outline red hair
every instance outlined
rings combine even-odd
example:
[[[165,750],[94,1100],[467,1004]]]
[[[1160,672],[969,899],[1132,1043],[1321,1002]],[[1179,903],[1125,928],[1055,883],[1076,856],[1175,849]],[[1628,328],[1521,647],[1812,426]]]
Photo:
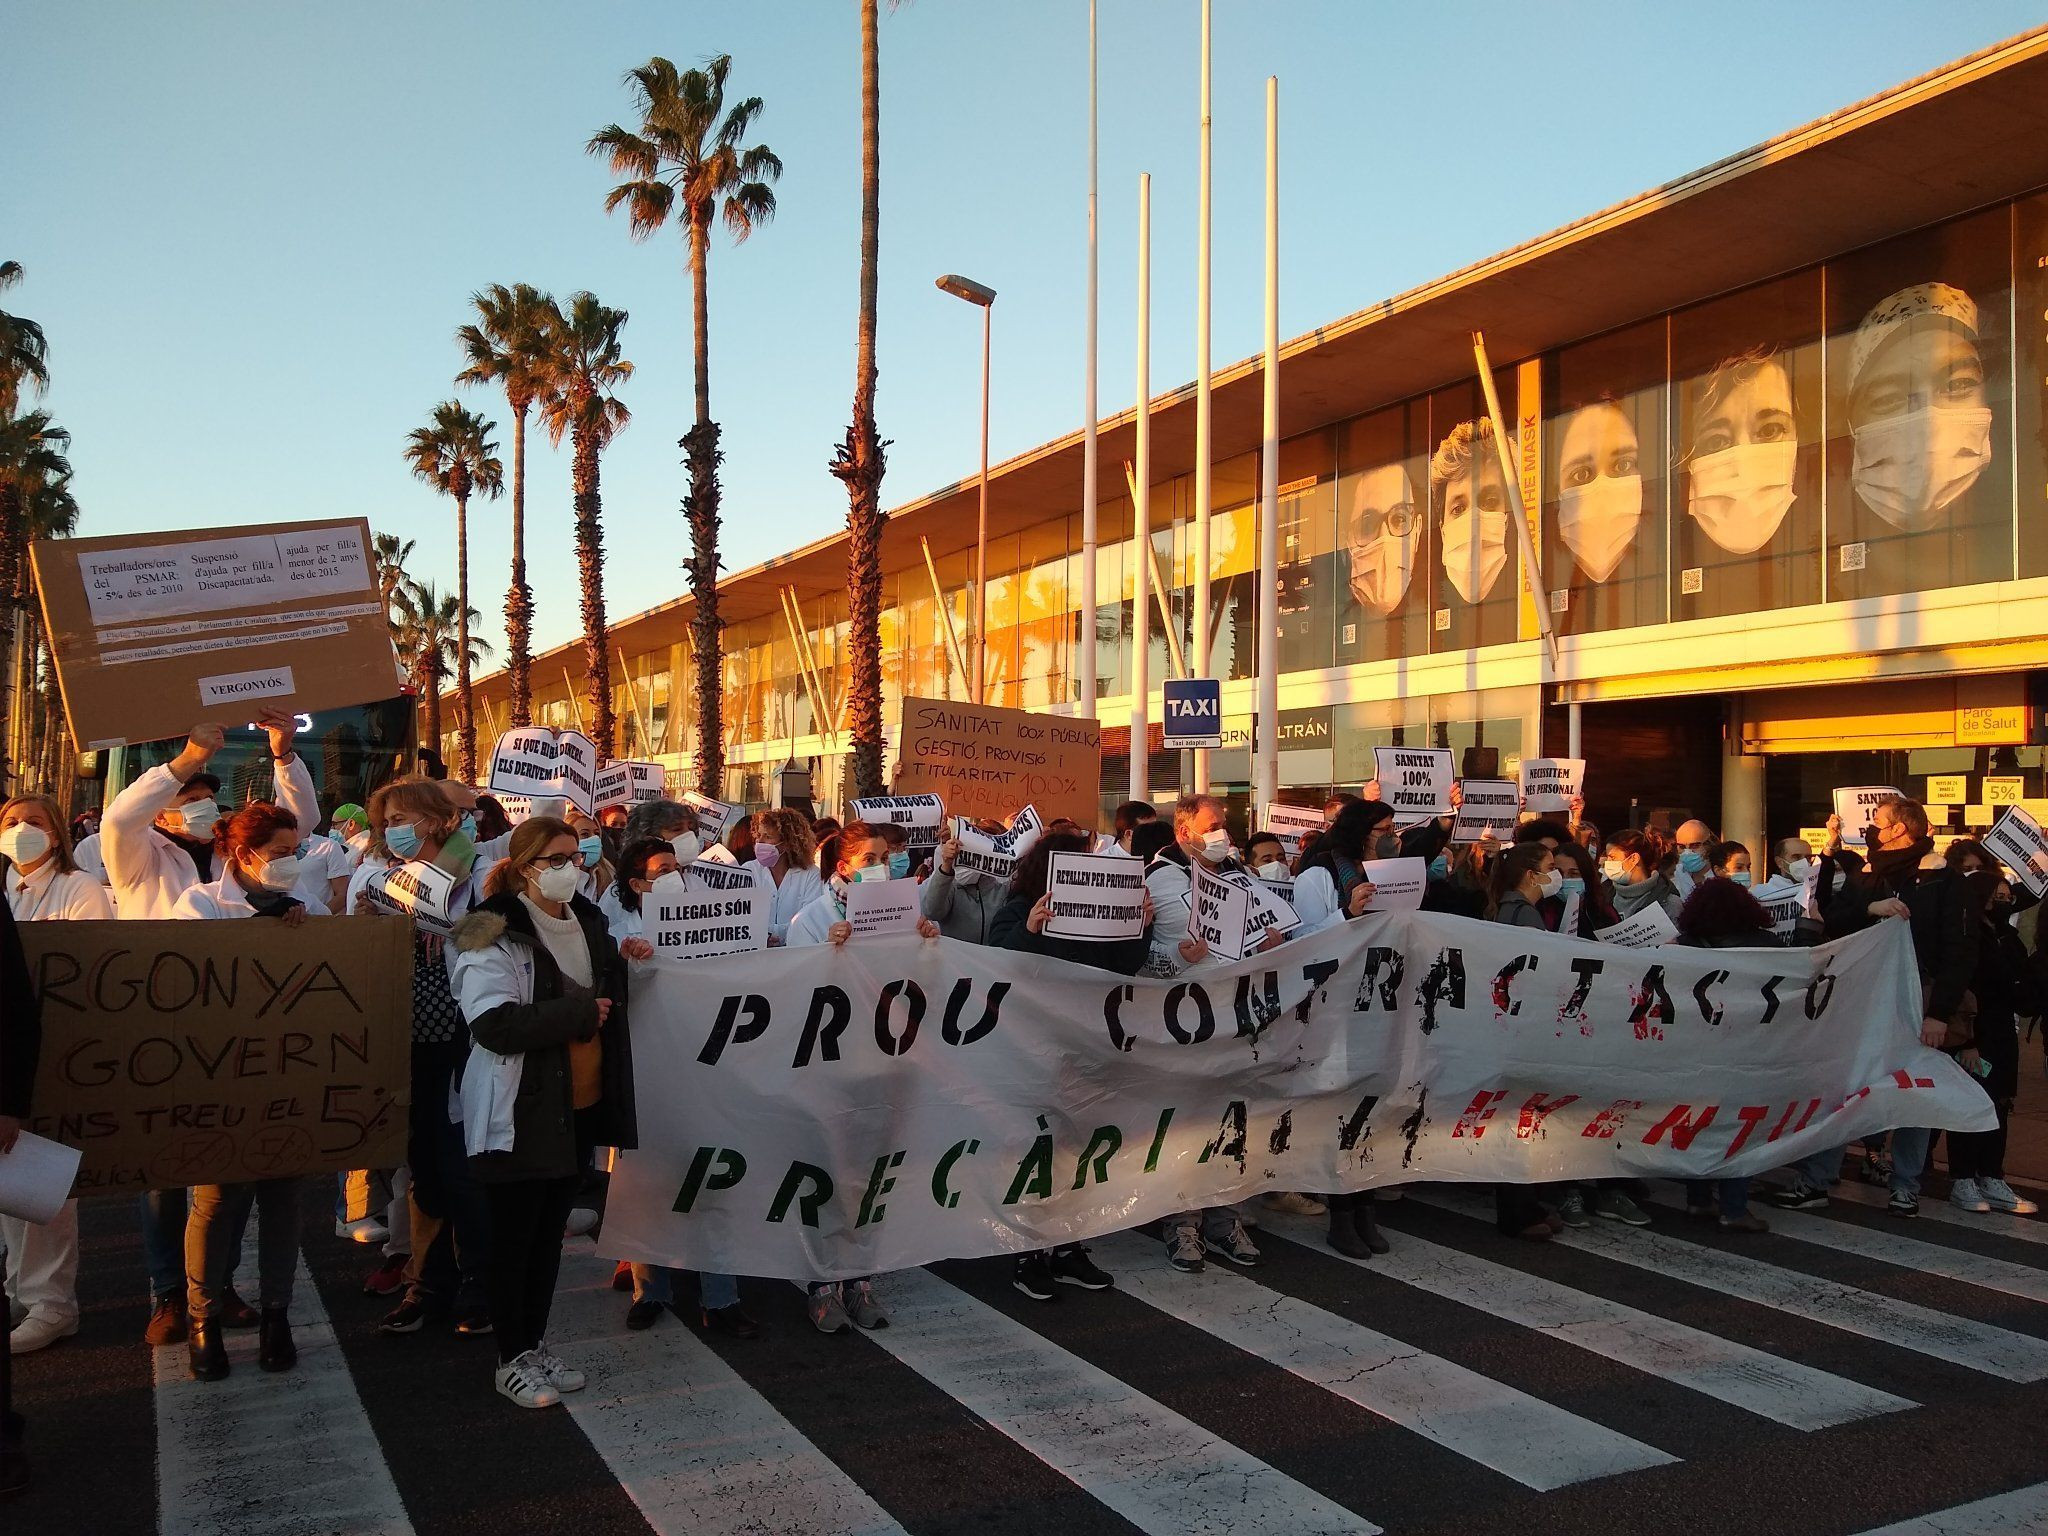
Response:
[[[216,852],[227,854],[236,849],[248,850],[260,847],[280,831],[299,832],[296,817],[277,804],[259,801],[249,803],[232,815],[217,822],[213,832]]]

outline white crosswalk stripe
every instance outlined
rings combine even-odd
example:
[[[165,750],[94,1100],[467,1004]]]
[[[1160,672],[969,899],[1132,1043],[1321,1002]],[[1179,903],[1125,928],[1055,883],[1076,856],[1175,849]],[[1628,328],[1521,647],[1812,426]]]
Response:
[[[1676,1457],[1418,1348],[1256,1283],[1214,1264],[1201,1275],[1184,1275],[1162,1264],[1159,1245],[1131,1233],[1095,1243],[1097,1254],[1117,1272],[1119,1287],[1148,1305],[1483,1465],[1540,1491],[1674,1461]]]
[[[1819,1282],[1804,1273],[1642,1229],[1602,1223],[1595,1227],[1564,1230],[1554,1240],[1562,1245],[1978,1371],[2010,1381],[2030,1382],[2048,1379],[2048,1342],[1836,1282]],[[1464,1214],[1491,1217],[1477,1198],[1461,1191],[1431,1194],[1428,1201]]]
[[[1261,1225],[1344,1262],[1529,1328],[1612,1361],[1800,1430],[1814,1430],[1916,1406],[1911,1401],[1705,1331],[1403,1233],[1390,1236],[1392,1252],[1366,1261],[1340,1258],[1325,1247],[1321,1222],[1268,1213]]]
[[[2048,1531],[2048,1482],[2042,1482],[1995,1496],[1865,1532],[1860,1536],[2021,1536]]]
[[[1919,1204],[1919,1215],[1911,1220],[1929,1221],[1942,1226],[1951,1226],[2040,1246],[2048,1246],[2048,1223],[2036,1218],[2003,1214],[1982,1214],[1960,1211],[1945,1199],[1922,1194]],[[1845,1178],[1828,1192],[1833,1198],[1879,1209],[1885,1208],[1889,1197],[1886,1189]],[[1909,1225],[1908,1220],[1901,1219],[1900,1226]]]

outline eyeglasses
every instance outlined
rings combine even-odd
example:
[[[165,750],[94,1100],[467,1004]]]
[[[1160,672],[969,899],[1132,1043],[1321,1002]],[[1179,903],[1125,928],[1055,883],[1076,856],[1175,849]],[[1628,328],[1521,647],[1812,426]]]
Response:
[[[1396,537],[1404,537],[1417,526],[1418,518],[1413,506],[1403,504],[1383,511],[1368,509],[1358,514],[1354,524],[1354,538],[1360,540],[1377,537],[1383,529]]]
[[[578,861],[580,855],[576,852],[539,856],[532,863],[551,869],[560,869]]]

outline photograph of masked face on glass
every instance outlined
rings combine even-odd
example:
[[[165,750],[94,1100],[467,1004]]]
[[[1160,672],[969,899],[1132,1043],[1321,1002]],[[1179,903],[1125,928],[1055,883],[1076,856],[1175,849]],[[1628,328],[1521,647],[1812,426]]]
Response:
[[[1778,532],[1798,493],[1795,488],[1799,443],[1790,378],[1782,357],[1774,351],[1760,350],[1724,362],[1709,374],[1694,410],[1687,513],[1715,547],[1732,554],[1747,555],[1763,549]]]
[[[1483,418],[1457,424],[1439,445],[1431,463],[1431,486],[1443,573],[1453,592],[1467,605],[1476,605],[1488,599],[1508,562],[1508,499],[1493,441],[1491,422]]]
[[[1423,525],[1413,482],[1405,466],[1393,463],[1366,471],[1354,478],[1346,540],[1350,596],[1366,616],[1383,618],[1404,601],[1414,574]]]
[[[1617,402],[1603,401],[1575,410],[1566,419],[1556,447],[1559,454],[1557,520],[1558,535],[1584,576],[1595,583],[1609,581],[1634,544],[1644,512],[1644,488],[1638,436],[1628,413]]]
[[[1858,327],[1850,351],[1850,419],[1854,447],[1851,483],[1859,500],[1887,524],[1905,533],[1922,532],[1939,525],[1950,506],[1973,486],[1991,462],[1992,411],[1987,403],[1979,343],[1977,306],[1964,291],[1941,283],[1923,283],[1899,290],[1873,308]]]
[[[1341,665],[1426,655],[1431,647],[1432,595],[1441,586],[1430,541],[1427,480],[1428,408],[1419,398],[1343,423],[1336,435],[1337,476],[1332,499],[1327,503],[1335,661]]]

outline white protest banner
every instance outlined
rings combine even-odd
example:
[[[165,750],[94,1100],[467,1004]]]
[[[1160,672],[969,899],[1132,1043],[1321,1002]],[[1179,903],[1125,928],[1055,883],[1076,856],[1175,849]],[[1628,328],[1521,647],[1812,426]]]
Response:
[[[1115,941],[1140,937],[1144,931],[1145,870],[1136,860],[1124,855],[1056,851],[1049,855],[1047,893],[1051,908],[1043,932],[1050,936],[1087,941]]]
[[[1840,836],[1845,845],[1861,848],[1865,845],[1865,831],[1871,825],[1875,807],[1886,800],[1899,797],[1899,790],[1888,786],[1858,786],[1834,789],[1833,794],[1834,811],[1840,822]]]
[[[526,726],[507,731],[494,743],[485,787],[495,794],[501,791],[534,799],[552,796],[562,798],[588,814],[594,809],[597,766],[595,745],[579,731],[558,731],[542,726]]]
[[[1537,814],[1569,811],[1572,800],[1583,794],[1585,760],[1580,758],[1527,758],[1521,762],[1519,778],[1525,809]]]
[[[1044,830],[1035,807],[1027,806],[1013,817],[1010,827],[1001,834],[984,833],[961,818],[955,818],[952,829],[961,846],[955,861],[955,871],[981,874],[1007,881],[1014,871],[1016,861],[1029,851]]]
[[[699,820],[700,831],[708,832],[714,840],[722,841],[727,828],[736,818],[736,814],[743,814],[743,808],[725,802],[714,800],[694,790],[684,790],[679,797],[680,802],[692,808]]]
[[[598,771],[595,778],[593,811],[616,805],[632,805],[662,799],[666,792],[666,774],[662,764],[628,760],[614,760]]]
[[[1633,951],[1440,913],[1369,914],[1243,962],[1168,979],[1127,977],[955,941],[882,940],[641,968],[630,980],[640,1136],[613,1173],[600,1251],[609,1257],[710,1271],[818,1280],[884,1273],[945,1258],[1027,1253],[1276,1188],[1352,1191],[1406,1182],[1537,1183],[1615,1178],[1749,1177],[1894,1126],[1984,1130],[1997,1124],[1991,1101],[1946,1054],[1919,1044],[1919,985],[1906,925],[1888,923],[1819,949]]]
[[[1376,888],[1370,910],[1383,912],[1419,909],[1428,884],[1428,863],[1419,857],[1398,857],[1389,859],[1364,861],[1360,867],[1365,879]]]
[[[919,918],[919,885],[914,879],[855,881],[846,886],[845,913],[855,938],[880,937],[915,932]]]
[[[445,934],[452,930],[451,898],[457,880],[434,864],[416,860],[394,865],[370,875],[362,890],[378,910],[408,917],[430,932]]]
[[[941,798],[936,792],[907,795],[873,797],[853,800],[850,807],[852,817],[872,825],[894,825],[904,827],[912,846],[934,846],[944,838],[946,818]]]
[[[1324,818],[1319,810],[1275,802],[1267,806],[1263,828],[1279,838],[1289,863],[1299,856],[1301,845],[1305,837],[1320,833],[1324,828]]]
[[[1396,825],[1411,825],[1451,812],[1450,791],[1455,775],[1452,751],[1446,748],[1374,747],[1376,774],[1382,800],[1394,808]]]
[[[1521,794],[1516,782],[1501,780],[1468,779],[1462,781],[1461,800],[1451,834],[1452,842],[1477,842],[1490,835],[1495,841],[1506,842],[1512,838],[1521,811]]]
[[[657,960],[686,960],[765,948],[771,896],[750,880],[742,887],[722,890],[691,885],[687,874],[681,891],[662,881],[642,901],[643,934],[654,947]]]
[[[1792,890],[1779,895],[1769,896],[1759,895],[1757,899],[1771,919],[1773,933],[1781,939],[1791,939],[1807,910],[1807,899],[1801,890]]]
[[[1631,948],[1653,948],[1668,944],[1676,935],[1676,925],[1660,903],[1651,902],[1634,915],[1617,924],[1597,931],[1595,937],[1601,943]]]
[[[1224,879],[1197,860],[1189,862],[1191,875],[1189,934],[1205,943],[1214,954],[1229,960],[1237,960],[1244,954],[1254,900],[1249,889]]]
[[[2034,817],[2022,807],[2009,804],[1983,838],[1986,848],[2037,896],[2048,895],[2048,837]]]

